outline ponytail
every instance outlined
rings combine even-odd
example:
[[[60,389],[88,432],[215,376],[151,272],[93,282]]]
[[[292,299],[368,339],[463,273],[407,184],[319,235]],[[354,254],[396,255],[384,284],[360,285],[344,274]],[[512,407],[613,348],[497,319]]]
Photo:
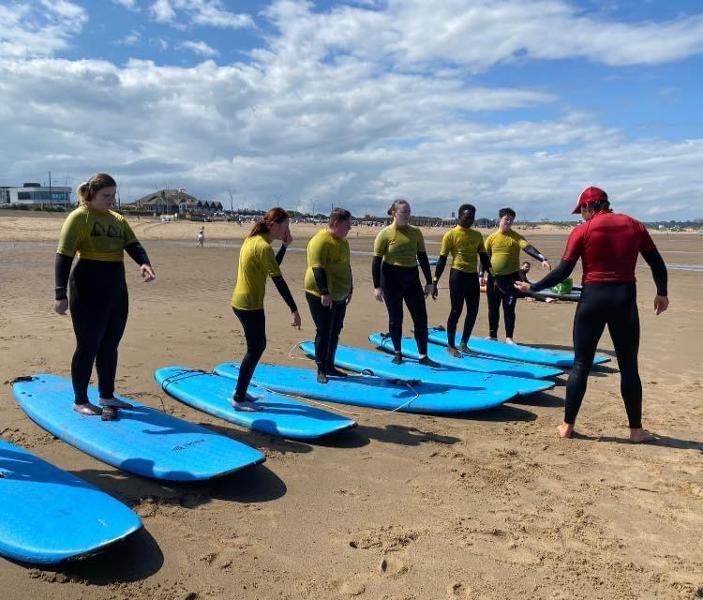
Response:
[[[80,184],[77,189],[77,193],[79,200],[79,204],[82,206],[88,206],[92,200],[95,193],[104,188],[109,187],[117,187],[117,184],[113,177],[105,173],[98,173],[92,176],[89,180]]]
[[[290,219],[288,213],[283,208],[275,207],[269,210],[263,217],[255,223],[247,237],[252,237],[256,235],[265,234],[269,233],[270,231],[271,224],[276,223],[281,223],[287,219]]]

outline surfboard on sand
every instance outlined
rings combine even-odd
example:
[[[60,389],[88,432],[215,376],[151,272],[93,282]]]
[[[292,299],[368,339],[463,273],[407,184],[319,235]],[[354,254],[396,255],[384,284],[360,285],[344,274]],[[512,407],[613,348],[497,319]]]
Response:
[[[98,417],[80,415],[73,410],[73,392],[70,379],[50,374],[41,374],[13,383],[14,396],[18,403],[31,419],[55,436],[94,457],[122,470],[146,477],[176,481],[189,481],[206,480],[231,473],[264,461],[265,457],[260,451],[222,435],[123,397],[118,398],[134,405],[133,409],[119,409],[119,419],[112,421],[103,421]],[[89,397],[91,402],[98,404],[98,390],[90,386]]]
[[[554,350],[519,344],[509,344],[505,342],[472,336],[469,341],[469,349],[477,353],[509,360],[523,361],[562,368],[569,368],[573,366],[574,360],[574,353],[569,351]],[[429,328],[429,338],[431,342],[447,346],[446,330],[439,328]],[[607,356],[596,355],[593,365],[605,363],[610,360]]]
[[[237,380],[211,373],[194,370],[179,366],[172,366],[157,369],[154,374],[155,379],[162,389],[175,398],[199,410],[252,430],[272,435],[297,439],[314,439],[356,426],[356,421],[332,412],[311,406],[295,399],[255,386],[250,386],[248,393],[257,398],[255,405],[259,410],[255,412],[236,411],[232,406],[231,401]]]
[[[555,377],[563,372],[561,369],[542,365],[511,361],[482,356],[465,355],[459,358],[449,355],[445,349],[435,344],[428,344],[428,356],[443,365],[467,371],[473,371],[486,374],[507,376],[525,379],[543,379]],[[405,357],[418,359],[420,355],[414,338],[404,336],[401,340],[401,351]],[[369,341],[378,348],[389,353],[393,353],[393,344],[389,338],[379,333],[372,333],[369,337]]]
[[[405,384],[363,375],[351,375],[347,377],[330,377],[327,385],[316,382],[316,370],[260,363],[257,367],[252,381],[258,386],[282,393],[288,393],[322,401],[347,404],[372,408],[418,413],[459,413],[496,407],[515,396],[515,392],[484,388],[470,389],[460,389],[445,385],[431,384]],[[215,367],[214,372],[220,375],[237,379],[239,363],[223,363]]]
[[[499,390],[515,395],[526,395],[551,389],[555,384],[550,380],[520,378],[463,370],[441,365],[435,368],[419,364],[416,358],[407,358],[399,365],[393,364],[388,354],[370,350],[339,345],[335,357],[335,363],[342,368],[390,379],[438,384],[458,388]],[[299,343],[300,348],[310,357],[314,357],[314,343],[309,341]]]
[[[0,439],[0,551],[0,555],[19,561],[36,564],[51,564],[91,556],[143,527],[139,517],[125,505],[81,479],[56,467],[21,448]]]

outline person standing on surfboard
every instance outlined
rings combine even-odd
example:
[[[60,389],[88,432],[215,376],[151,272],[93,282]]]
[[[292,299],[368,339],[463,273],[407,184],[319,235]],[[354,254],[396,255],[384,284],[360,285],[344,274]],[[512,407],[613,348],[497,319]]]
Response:
[[[540,261],[543,267],[547,269],[551,268],[549,261],[520,234],[512,230],[512,226],[517,213],[511,208],[502,208],[499,212],[498,230],[487,237],[485,244],[486,250],[491,260],[493,275],[484,271],[482,277],[485,284],[488,304],[489,334],[490,339],[497,339],[500,316],[500,308],[502,303],[505,323],[506,343],[513,343],[516,316],[515,312],[518,295],[514,282],[519,281],[520,257],[520,250],[524,250],[530,256]]]
[[[642,223],[627,215],[612,212],[606,192],[599,188],[590,186],[581,193],[572,214],[581,214],[584,222],[571,232],[559,265],[540,281],[532,284],[519,282],[514,285],[522,291],[539,291],[553,286],[568,278],[580,257],[583,271],[581,299],[575,313],[573,329],[574,365],[567,382],[564,421],[558,430],[560,438],[571,438],[574,433],[574,426],[587,386],[587,380],[598,344],[606,324],[613,342],[621,375],[621,392],[625,405],[630,431],[630,440],[635,443],[652,441],[654,437],[641,426],[642,387],[638,369],[638,355],[640,328],[636,298],[635,267],[640,253],[650,267],[656,288],[653,306],[656,316],[667,310],[669,304],[667,288],[668,275],[665,263],[646,228]]]
[[[291,311],[292,315],[292,326],[300,329],[301,318],[289,288],[282,275],[279,266],[292,239],[289,227],[289,215],[283,208],[276,207],[269,210],[262,219],[256,222],[242,245],[239,256],[237,279],[232,295],[231,304],[234,313],[242,324],[248,350],[241,362],[237,383],[232,402],[235,410],[256,411],[255,398],[246,392],[256,367],[266,347],[264,296],[267,277],[271,277],[279,293]],[[279,251],[275,256],[271,244],[272,240],[279,240],[283,242]]]
[[[55,261],[55,312],[64,316],[69,307],[77,344],[71,363],[71,374],[75,400],[74,410],[85,415],[102,415],[101,408],[90,403],[88,397],[88,387],[94,363],[97,371],[100,406],[107,408],[106,415],[118,408],[131,408],[130,404],[114,398],[114,392],[119,342],[125,329],[128,313],[128,292],[125,278],[124,251],[139,265],[143,280],[150,283],[156,276],[147,254],[124,217],[110,209],[114,206],[117,187],[115,180],[108,174],[98,173],[78,187],[79,207],[70,213],[62,226]],[[80,258],[71,272],[72,262],[77,253]]]
[[[379,232],[374,243],[374,256],[372,264],[373,295],[378,302],[385,302],[389,317],[389,331],[394,349],[393,363],[398,364],[402,363],[401,343],[402,339],[403,301],[405,301],[413,320],[415,338],[420,356],[419,363],[428,366],[436,367],[440,365],[427,356],[428,336],[428,320],[425,300],[434,290],[431,271],[422,233],[419,228],[410,225],[411,210],[408,201],[399,198],[393,202],[387,213],[393,217],[393,222]],[[424,291],[419,278],[418,262],[426,280]]]
[[[335,356],[348,305],[352,297],[353,286],[349,244],[346,238],[351,228],[351,212],[342,208],[334,208],[330,214],[328,226],[315,234],[307,245],[307,269],[305,275],[305,294],[316,329],[315,346],[315,359],[317,366],[317,382],[328,383],[328,375],[345,377],[346,373],[335,368]]]
[[[480,259],[484,271],[490,271],[491,265],[481,233],[471,228],[475,219],[476,208],[470,204],[462,204],[458,210],[458,225],[443,235],[439,258],[435,269],[433,299],[437,297],[437,286],[446,265],[448,255],[452,254],[452,264],[449,277],[450,303],[451,307],[447,322],[448,353],[455,358],[469,352],[468,343],[477,317],[480,300],[480,287],[477,255]],[[455,346],[456,328],[465,303],[467,310],[463,328],[460,346]]]

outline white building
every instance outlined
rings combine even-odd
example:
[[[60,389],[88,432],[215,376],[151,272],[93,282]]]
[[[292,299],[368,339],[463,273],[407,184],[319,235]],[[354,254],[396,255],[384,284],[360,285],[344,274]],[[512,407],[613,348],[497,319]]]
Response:
[[[50,205],[71,206],[71,188],[57,186],[45,187],[38,183],[24,183],[22,187],[0,187],[0,205],[29,205],[33,206]]]

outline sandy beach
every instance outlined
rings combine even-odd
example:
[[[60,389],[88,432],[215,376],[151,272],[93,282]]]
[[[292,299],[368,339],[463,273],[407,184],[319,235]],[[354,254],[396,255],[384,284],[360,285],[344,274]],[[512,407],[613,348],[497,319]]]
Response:
[[[117,392],[257,447],[268,457],[264,464],[224,479],[201,485],[170,485],[125,474],[80,452],[34,425],[13,401],[10,379],[43,371],[67,376],[74,343],[70,319],[53,314],[53,258],[63,215],[52,216],[4,212],[0,214],[0,355],[0,435],[94,484],[131,507],[143,518],[144,530],[101,555],[59,569],[30,567],[0,559],[0,599],[158,600],[348,598],[396,600],[462,598],[626,599],[655,598],[690,599],[703,597],[703,399],[701,294],[703,273],[676,269],[669,272],[670,310],[656,318],[651,306],[655,291],[647,265],[639,260],[638,302],[642,327],[640,369],[644,390],[644,425],[660,437],[656,445],[629,445],[616,360],[593,372],[577,425],[580,438],[561,442],[555,432],[562,418],[565,374],[553,390],[505,404],[501,408],[449,418],[384,412],[343,405],[330,407],[358,421],[358,428],[315,443],[289,441],[252,433],[189,408],[165,395],[151,379],[155,368],[176,363],[207,370],[223,360],[240,360],[244,350],[243,335],[229,305],[241,241],[249,227],[225,222],[205,223],[205,248],[195,248],[200,222],[163,223],[150,217],[129,220],[157,269],[157,281],[141,284],[136,266],[126,257],[131,313],[120,349]],[[293,224],[294,242],[283,263],[283,272],[301,309],[302,331],[291,328],[289,312],[270,284],[266,298],[268,342],[264,362],[313,367],[293,346],[315,334],[302,290],[306,243],[317,227]],[[385,308],[373,300],[369,257],[376,228],[358,228],[349,233],[356,290],[341,338],[344,344],[370,348],[366,335],[388,328]],[[574,303],[519,302],[516,340],[557,348],[570,347]],[[655,240],[667,263],[703,266],[703,238],[693,234],[656,234]],[[556,265],[568,232],[543,228],[525,234]],[[446,273],[436,302],[428,304],[431,325],[445,324],[449,303]],[[425,229],[429,254],[437,254],[443,229]],[[481,305],[475,334],[487,335],[487,309]],[[606,333],[598,351],[613,356],[612,343]]]

